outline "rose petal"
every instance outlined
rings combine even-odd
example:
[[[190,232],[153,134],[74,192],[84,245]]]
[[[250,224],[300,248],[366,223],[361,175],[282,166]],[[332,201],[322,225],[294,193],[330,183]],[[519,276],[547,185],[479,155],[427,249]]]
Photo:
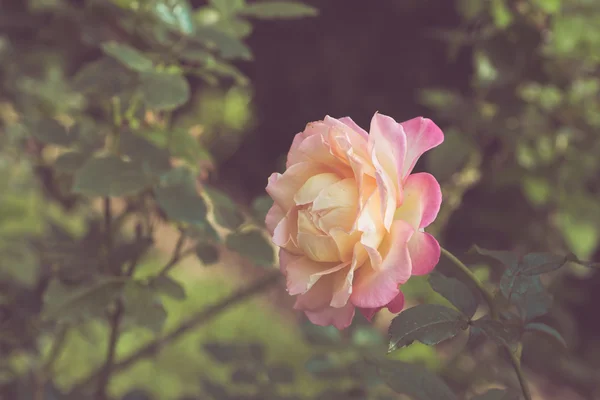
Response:
[[[265,222],[268,231],[272,236],[276,227],[279,223],[285,216],[284,210],[276,204],[273,204],[266,215]]]
[[[285,275],[283,276],[287,275],[287,266],[291,263],[298,259],[300,256],[294,254],[282,248],[279,251],[279,255],[280,271]]]
[[[274,244],[295,254],[300,254],[301,252],[298,247],[297,243],[298,225],[298,211],[296,207],[291,208],[287,214],[279,223],[276,227],[273,233],[272,240]]]
[[[366,140],[368,140],[368,133],[351,119],[350,117],[343,117],[338,119],[338,121],[344,124],[354,131],[356,132]]]
[[[366,265],[356,271],[351,299],[353,304],[361,308],[375,308],[385,306],[399,293],[398,285],[407,281],[410,277],[412,269],[407,243],[414,232],[411,226],[403,221],[394,221],[390,233],[384,240],[379,250],[382,255],[383,261],[379,270],[374,269],[370,265]]]
[[[316,163],[306,162],[302,162],[293,165],[282,174],[274,173],[269,179],[266,190],[276,203],[286,212],[295,205],[293,198],[298,191],[306,182],[311,177],[319,174],[332,172],[325,167]]]
[[[407,138],[402,125],[396,122],[393,118],[377,113],[376,112],[371,121],[369,143],[371,151],[374,151],[383,169],[389,176],[398,194],[394,197],[400,202],[401,198],[401,172],[405,161],[407,150]]]
[[[372,152],[372,161],[376,172],[375,174],[377,186],[379,193],[379,197],[381,204],[381,213],[385,228],[389,231],[391,225],[394,217],[394,213],[397,206],[398,195],[400,191],[396,189],[393,182],[390,177],[382,167],[374,151]]]
[[[340,177],[334,173],[325,173],[313,176],[308,179],[295,195],[294,198],[296,205],[304,205],[314,201],[322,190],[340,181]]]
[[[305,140],[310,137],[315,136],[319,137],[329,130],[329,126],[320,121],[308,123],[303,132],[296,134],[294,138],[287,156],[286,167],[287,168],[294,164],[309,160],[306,153],[300,151],[300,147]],[[320,141],[316,141],[318,144]]]
[[[344,307],[340,308],[329,307],[318,311],[304,311],[308,318],[313,324],[321,326],[327,326],[332,325],[341,330],[350,326],[354,317],[355,309],[351,303],[347,303]]]
[[[421,155],[427,151],[437,146],[443,142],[444,138],[443,132],[434,122],[427,118],[419,117],[401,123],[406,135],[407,143],[407,149],[402,171],[401,178],[406,179],[413,169]]]
[[[433,236],[428,233],[417,231],[411,238],[408,243],[408,249],[412,264],[412,275],[426,275],[432,271],[439,261],[441,252],[439,243],[437,241]]]
[[[396,297],[386,306],[390,312],[396,314],[402,311],[404,305],[405,299],[403,293],[400,291]],[[375,314],[385,307],[379,307],[377,308],[359,308],[359,310],[364,317],[370,322]]]
[[[302,294],[308,292],[319,279],[324,276],[338,271],[348,265],[348,263],[342,264],[316,262],[305,256],[302,256],[290,262],[286,267],[287,275],[287,289],[290,295]]]
[[[404,189],[404,197],[403,204],[396,210],[394,218],[404,220],[416,229],[426,227],[434,221],[440,209],[442,198],[442,193],[438,182],[433,176],[427,173],[416,173],[410,175],[406,181]]]

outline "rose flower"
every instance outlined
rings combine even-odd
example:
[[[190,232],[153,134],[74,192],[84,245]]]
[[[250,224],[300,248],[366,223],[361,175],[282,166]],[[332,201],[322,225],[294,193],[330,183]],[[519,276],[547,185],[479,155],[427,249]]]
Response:
[[[297,296],[294,308],[302,310],[313,323],[319,325],[333,325],[339,329],[349,327],[357,307],[369,321],[377,311],[384,307],[395,313],[402,311],[404,299],[399,287],[413,275],[427,274],[434,268],[440,258],[440,247],[436,239],[423,230],[436,219],[441,203],[441,189],[435,178],[427,173],[411,173],[419,157],[426,151],[442,143],[444,134],[431,120],[421,117],[398,123],[390,117],[377,113],[372,118],[369,134],[348,117],[338,119],[327,117],[322,121],[309,123],[303,131],[295,136],[287,159],[286,170],[283,174],[275,173],[270,176],[266,190],[275,202],[265,220],[274,244],[278,246],[281,270],[286,277],[288,294]]]

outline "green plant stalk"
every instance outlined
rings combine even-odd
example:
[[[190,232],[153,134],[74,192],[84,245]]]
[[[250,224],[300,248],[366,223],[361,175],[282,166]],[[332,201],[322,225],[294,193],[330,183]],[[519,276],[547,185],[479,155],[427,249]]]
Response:
[[[472,283],[476,286],[483,296],[486,303],[487,303],[491,316],[495,320],[499,320],[499,314],[495,304],[493,295],[464,263],[446,249],[441,248],[441,252],[465,275],[467,276]],[[519,349],[516,353],[511,351],[510,347],[506,345],[502,346],[508,352],[511,363],[515,371],[524,396],[525,400],[532,400],[531,394],[523,373],[520,360],[520,352],[521,344],[519,344]]]

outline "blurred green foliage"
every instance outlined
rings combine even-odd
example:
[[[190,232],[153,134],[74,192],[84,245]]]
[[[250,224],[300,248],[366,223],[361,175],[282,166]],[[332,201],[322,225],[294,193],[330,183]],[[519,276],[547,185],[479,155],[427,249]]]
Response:
[[[318,97],[330,99],[332,108],[351,98],[369,108],[382,97],[363,95],[361,83],[378,88],[379,65],[358,41],[340,45],[324,35],[326,50],[300,65],[293,47],[268,59],[274,67],[254,72],[254,49],[264,54],[267,46],[252,41],[256,24],[267,23],[302,30],[329,29],[353,7],[337,2],[335,17],[323,16],[325,28],[314,23],[318,10],[302,2],[225,0],[198,1],[176,0],[0,0],[0,383],[2,394],[17,399],[81,398],[97,390],[95,383],[77,387],[91,373],[102,375],[111,330],[116,320],[122,334],[114,350],[117,361],[175,330],[184,319],[225,298],[272,267],[277,257],[260,227],[271,202],[263,197],[252,199],[238,189],[244,174],[234,171],[238,181],[225,181],[219,167],[236,157],[248,164],[275,165],[272,148],[267,161],[243,147],[245,140],[271,142],[280,131],[247,138],[245,133],[262,128],[261,119],[277,119],[276,111],[259,108],[257,78],[262,74],[300,99],[286,114],[299,113]],[[467,86],[435,81],[418,87],[409,103],[419,103],[445,131],[446,141],[421,164],[441,181],[446,204],[432,230],[450,248],[465,249],[475,243],[490,247],[529,251],[551,249],[559,253],[573,252],[580,259],[597,259],[600,236],[600,139],[600,30],[600,4],[593,0],[453,0],[456,23],[451,28],[419,27],[421,35],[438,38],[449,60],[468,60],[461,77]],[[301,329],[271,299],[242,302],[129,367],[112,373],[107,394],[116,398],[196,398],[253,395],[257,398],[387,399],[390,393],[372,373],[364,357],[387,349],[382,335],[359,318],[347,333],[303,324]],[[544,340],[523,355],[539,373],[573,388],[583,396],[593,396],[600,329],[589,317],[599,299],[592,288],[598,274],[571,263],[566,271],[555,273],[542,283],[553,288],[557,306],[550,318],[560,333],[539,322],[529,322],[528,330],[545,332],[554,345],[558,336],[578,349],[571,364],[534,362],[544,358]],[[469,383],[484,381],[487,368],[477,368],[446,349],[414,344],[389,357],[422,364],[441,373],[455,393],[468,393]],[[432,291],[425,277],[416,277],[403,288],[409,302],[461,306]],[[205,265],[212,265],[231,252],[240,254],[251,273],[220,264],[202,270],[197,278],[191,266],[174,269],[185,256],[194,255]],[[316,82],[310,96],[300,97],[319,65],[336,65],[330,98]],[[438,10],[436,1],[412,1],[396,3],[389,15],[434,15]],[[478,277],[488,283],[500,281],[501,273],[492,263],[475,264]],[[165,255],[159,228],[167,224],[176,238],[173,254]],[[359,30],[369,44],[374,23],[361,16],[361,25],[348,20],[346,29]],[[372,64],[370,72],[348,86],[354,64]],[[284,70],[278,59],[288,57],[304,70]],[[421,58],[405,68],[438,71]],[[235,362],[221,360],[216,349],[235,351]],[[247,348],[259,348],[259,359],[242,359]],[[353,86],[351,95],[336,88]],[[571,313],[573,303],[584,311]],[[438,269],[449,272],[443,261]]]

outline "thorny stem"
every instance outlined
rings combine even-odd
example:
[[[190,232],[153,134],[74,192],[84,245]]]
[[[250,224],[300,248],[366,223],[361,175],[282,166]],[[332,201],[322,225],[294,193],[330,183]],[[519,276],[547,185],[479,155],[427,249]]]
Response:
[[[122,360],[114,364],[111,369],[113,373],[125,370],[144,358],[149,357],[155,354],[167,345],[173,342],[191,330],[219,315],[230,307],[234,306],[251,297],[257,294],[279,282],[282,274],[278,271],[273,271],[250,285],[233,293],[233,294],[214,304],[203,309],[183,322],[175,329],[161,338],[154,340]],[[73,387],[71,391],[75,393],[87,386],[92,384],[103,375],[102,369],[94,372]]]
[[[471,282],[476,286],[483,296],[489,308],[492,319],[499,320],[499,314],[493,299],[493,295],[464,263],[446,249],[441,248],[441,252],[464,274],[468,277]],[[515,371],[521,387],[525,400],[531,400],[532,398],[527,382],[525,379],[521,366],[520,357],[520,351],[521,345],[519,345],[519,349],[517,352],[513,352],[508,345],[503,345],[504,349],[508,352],[511,363]]]

